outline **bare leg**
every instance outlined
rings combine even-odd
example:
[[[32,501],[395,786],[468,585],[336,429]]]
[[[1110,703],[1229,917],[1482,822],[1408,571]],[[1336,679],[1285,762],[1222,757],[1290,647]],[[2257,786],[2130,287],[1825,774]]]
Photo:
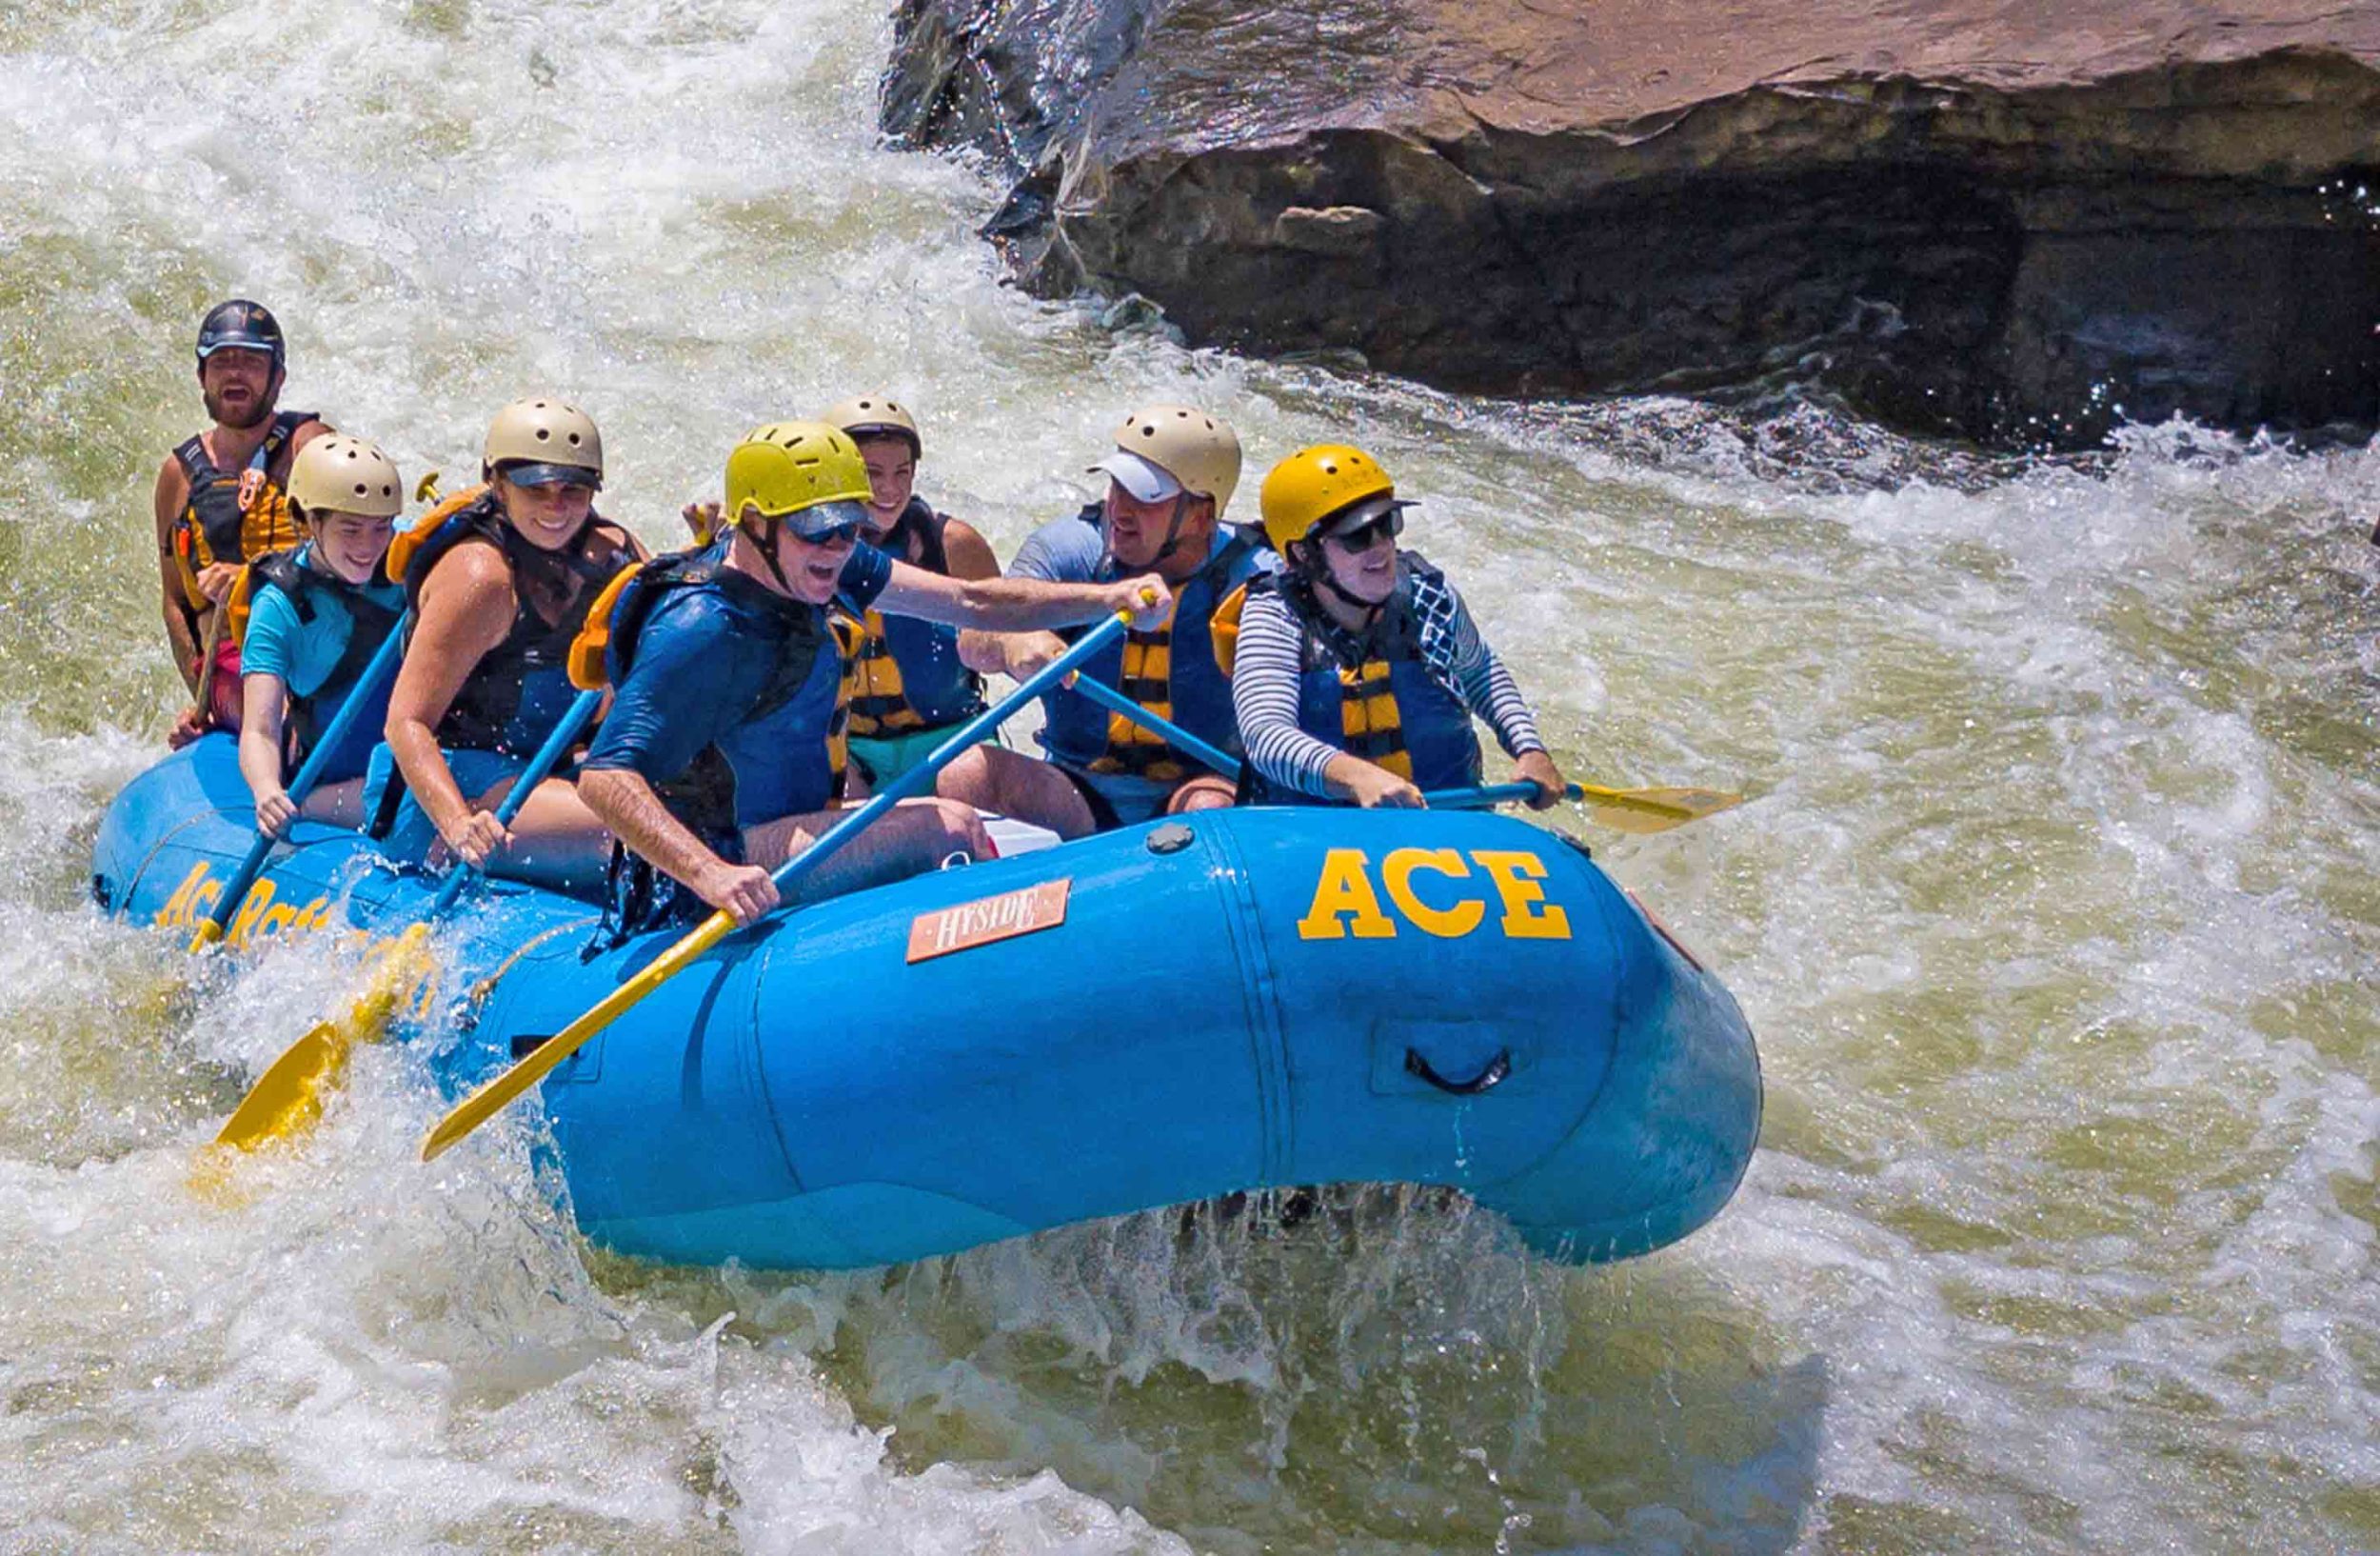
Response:
[[[491,862],[489,874],[562,888],[589,889],[601,884],[610,854],[612,836],[585,803],[573,783],[548,778],[533,791],[510,824],[513,843]],[[493,810],[512,788],[508,779],[486,791],[474,802],[479,808]]]
[[[1074,783],[1053,764],[996,747],[978,745],[952,761],[939,776],[935,790],[940,796],[1048,828],[1067,840],[1087,836],[1096,828],[1092,811]]]
[[[1236,788],[1229,782],[1215,775],[1201,775],[1185,781],[1168,797],[1166,814],[1180,814],[1192,811],[1230,808],[1236,801]]]
[[[956,802],[938,799],[904,800],[873,823],[796,885],[795,899],[812,901],[893,881],[937,868],[954,853],[977,860],[991,856],[991,846],[973,809]],[[746,860],[753,865],[772,870],[809,848],[848,811],[822,811],[776,819],[744,830]]]

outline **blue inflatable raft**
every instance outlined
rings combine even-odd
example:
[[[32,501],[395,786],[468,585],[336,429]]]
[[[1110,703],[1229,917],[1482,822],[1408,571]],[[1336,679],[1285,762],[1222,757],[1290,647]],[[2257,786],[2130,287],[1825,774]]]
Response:
[[[1755,1045],[1735,1001],[1569,841],[1517,820],[1482,812],[1250,808],[1157,823],[812,905],[734,935],[585,1046],[541,1089],[578,1224],[599,1245],[652,1260],[782,1267],[863,1267],[916,1259],[1064,1224],[1262,1187],[1368,1182],[1455,1186],[1508,1218],[1531,1246],[1564,1261],[1616,1259],[1674,1242],[1716,1214],[1749,1165],[1762,1100]],[[445,992],[466,1031],[439,1067],[460,1093],[586,1010],[676,938],[659,934],[585,960],[595,912],[585,902],[495,882],[441,934]],[[212,904],[252,840],[252,813],[229,738],[210,735],[135,780],[112,804],[95,848],[92,891],[105,908],[185,932]],[[387,868],[355,833],[303,823],[231,922],[234,945],[345,920],[389,934],[424,915],[436,882]]]

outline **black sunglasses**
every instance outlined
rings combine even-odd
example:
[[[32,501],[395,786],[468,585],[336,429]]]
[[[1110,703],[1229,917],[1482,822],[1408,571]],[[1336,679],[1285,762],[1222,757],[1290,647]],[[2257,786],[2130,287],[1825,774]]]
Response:
[[[1372,549],[1384,536],[1393,539],[1400,535],[1404,525],[1401,508],[1392,509],[1362,526],[1336,530],[1325,537],[1331,544],[1351,554],[1361,553]]]

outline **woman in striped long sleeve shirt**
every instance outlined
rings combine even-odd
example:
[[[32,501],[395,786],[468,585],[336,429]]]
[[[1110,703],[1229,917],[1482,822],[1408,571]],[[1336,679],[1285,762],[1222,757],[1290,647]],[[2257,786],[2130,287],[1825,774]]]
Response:
[[[1385,471],[1360,450],[1341,444],[1300,449],[1269,472],[1260,494],[1264,530],[1286,567],[1252,580],[1241,610],[1231,669],[1234,702],[1255,799],[1339,801],[1364,807],[1418,806],[1423,790],[1478,784],[1481,755],[1472,718],[1488,721],[1523,779],[1537,785],[1537,809],[1557,804],[1565,786],[1509,672],[1482,638],[1454,587],[1420,556],[1396,548],[1405,507]]]

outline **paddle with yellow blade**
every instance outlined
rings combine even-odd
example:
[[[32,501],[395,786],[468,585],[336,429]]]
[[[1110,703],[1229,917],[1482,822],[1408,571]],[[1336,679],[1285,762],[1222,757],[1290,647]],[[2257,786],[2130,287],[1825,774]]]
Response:
[[[286,788],[292,807],[302,806],[318,783],[330,756],[342,747],[350,728],[396,668],[412,617],[409,609],[401,615]],[[189,950],[196,953],[220,941],[280,838],[260,828],[257,839],[197,928]],[[415,501],[433,501],[438,495],[439,472],[429,471],[414,489]],[[218,609],[218,627],[228,618],[228,609]]]
[[[250,1150],[306,1129],[321,1113],[323,1089],[336,1086],[344,1077],[350,1049],[357,1041],[375,1041],[409,992],[424,986],[430,969],[427,949],[428,929],[446,913],[482,870],[458,861],[442,886],[426,918],[382,948],[365,992],[341,1016],[316,1024],[265,1071],[225,1126],[214,1144]],[[498,825],[508,827],[524,804],[590,721],[602,700],[601,690],[582,691],[494,811]]]
[[[409,611],[397,621],[286,788],[292,806],[302,806],[318,783],[330,757],[339,750],[357,718],[395,669],[410,618]],[[195,954],[221,940],[227,928],[281,837],[260,827],[254,843],[197,928],[189,949]]]
[[[1622,789],[1573,783],[1565,788],[1565,798],[1587,805],[1592,820],[1613,829],[1639,835],[1659,832],[1741,805],[1743,795],[1697,788],[1656,788]],[[1435,808],[1482,808],[1528,801],[1538,791],[1533,783],[1514,782],[1471,788],[1428,791],[1423,799]]]
[[[1701,788],[1671,788],[1626,789],[1571,783],[1564,797],[1587,804],[1592,820],[1616,830],[1639,834],[1658,832],[1740,805],[1741,795]],[[1078,677],[1072,688],[1165,739],[1169,745],[1225,778],[1238,780],[1242,763],[1110,687],[1086,676]],[[1434,808],[1476,808],[1527,801],[1538,792],[1534,783],[1517,782],[1425,792],[1424,802]]]
[[[596,1034],[713,948],[736,927],[732,915],[719,910],[598,1004],[453,1107],[424,1139],[423,1161],[434,1159],[528,1090]],[[904,798],[927,788],[942,768],[1123,632],[1131,617],[1121,612],[1101,622],[1058,658],[1024,681],[1009,697],[963,725],[938,746],[923,762],[859,808],[773,873],[773,884],[789,904],[792,887]]]

